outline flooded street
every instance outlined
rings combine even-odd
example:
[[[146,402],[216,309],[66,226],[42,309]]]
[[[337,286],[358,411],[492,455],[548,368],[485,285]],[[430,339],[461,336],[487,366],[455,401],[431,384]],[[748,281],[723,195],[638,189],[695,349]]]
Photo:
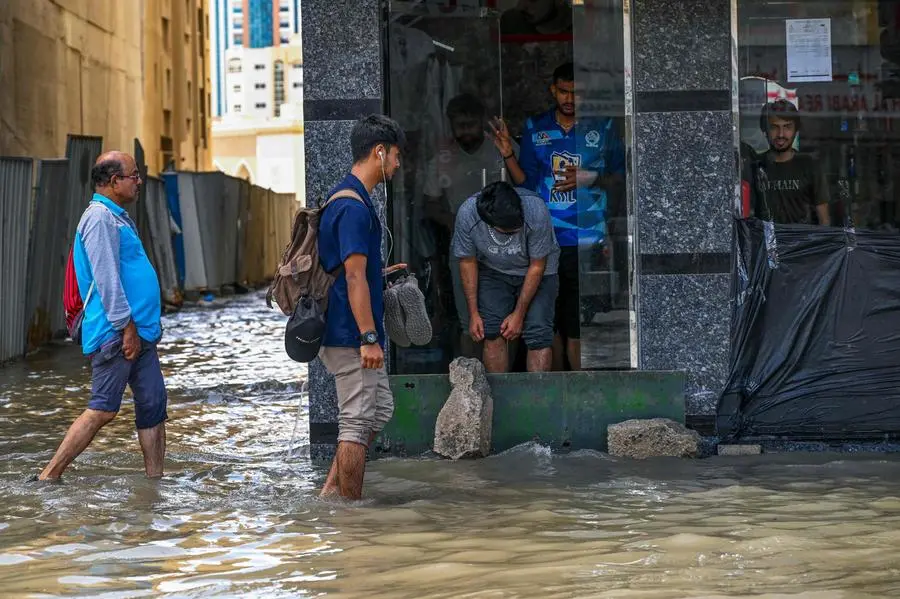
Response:
[[[325,597],[648,598],[720,597],[877,598],[900,596],[900,459],[890,456],[792,454],[696,461],[663,460],[634,464],[589,451],[552,456],[545,448],[529,444],[479,462],[451,463],[428,458],[379,460],[368,467],[365,501],[358,505],[334,505],[315,499],[325,471],[308,463],[304,369],[283,356],[280,317],[255,294],[166,317],[162,358],[170,394],[166,477],[159,482],[144,479],[130,401],[57,485],[26,482],[51,456],[70,422],[85,406],[89,389],[88,364],[73,347],[55,348],[0,370],[0,597]]]

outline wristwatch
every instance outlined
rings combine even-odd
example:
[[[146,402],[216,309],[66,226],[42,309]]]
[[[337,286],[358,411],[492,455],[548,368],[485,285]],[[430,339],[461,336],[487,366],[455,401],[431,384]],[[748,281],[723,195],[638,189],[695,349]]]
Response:
[[[378,343],[378,334],[374,331],[368,331],[360,334],[360,345],[372,345]]]

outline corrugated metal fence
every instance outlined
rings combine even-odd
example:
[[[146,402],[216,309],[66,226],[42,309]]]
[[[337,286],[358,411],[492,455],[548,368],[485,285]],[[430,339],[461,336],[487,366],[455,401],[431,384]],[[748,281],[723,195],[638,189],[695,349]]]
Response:
[[[284,249],[289,241],[294,216],[299,206],[293,194],[279,194],[220,173],[194,173],[180,172],[177,176],[177,192],[177,204],[179,208],[183,238],[185,260],[183,277],[185,290],[208,290],[236,284],[258,285],[271,279]]]
[[[31,158],[0,158],[0,363],[21,354],[25,349],[25,328],[22,324],[25,316],[27,264],[29,241],[33,167]]]
[[[139,204],[127,207],[141,233],[146,252],[158,274],[165,303],[177,306],[181,301],[180,279],[185,290],[216,292],[225,285],[257,286],[271,279],[289,237],[297,202],[291,194],[278,194],[221,173],[175,173],[176,185],[167,184],[161,179],[146,176]],[[100,138],[69,136],[66,159],[0,158],[0,362],[16,358],[52,339],[66,335],[62,299],[66,263],[77,224],[92,195],[90,170],[102,148]],[[184,242],[184,265],[178,263],[174,240]]]
[[[146,215],[146,227],[149,240],[144,242],[145,250],[150,258],[157,272],[164,299],[169,304],[177,305],[180,301],[180,295],[174,254],[172,242],[172,229],[164,181],[149,176],[144,184],[144,193],[142,214]]]
[[[64,230],[66,219],[62,218],[60,202],[68,197],[66,193],[69,164],[67,159],[37,161],[37,184],[34,200],[31,241],[28,264],[29,278],[26,320],[28,327],[27,339],[29,347],[37,347],[65,331],[65,323],[62,301],[62,285],[68,253]]]

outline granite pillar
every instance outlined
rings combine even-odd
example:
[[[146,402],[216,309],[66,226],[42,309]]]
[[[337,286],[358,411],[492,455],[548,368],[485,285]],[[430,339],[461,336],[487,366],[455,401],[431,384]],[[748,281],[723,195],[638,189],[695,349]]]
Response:
[[[737,185],[732,104],[732,45],[730,0],[634,0],[632,7],[632,64],[634,99],[634,144],[633,183],[637,241],[637,299],[639,338],[638,367],[649,370],[687,370],[686,408],[688,416],[713,414],[727,373],[731,313],[730,304],[732,225]]]
[[[377,0],[304,0],[302,8],[304,83],[304,124],[307,202],[319,202],[332,186],[338,182],[352,165],[349,135],[355,121],[364,115],[383,112],[382,49],[381,25]],[[337,405],[334,381],[318,360],[309,365],[309,383],[310,455],[313,460],[329,459],[333,454],[337,436]]]

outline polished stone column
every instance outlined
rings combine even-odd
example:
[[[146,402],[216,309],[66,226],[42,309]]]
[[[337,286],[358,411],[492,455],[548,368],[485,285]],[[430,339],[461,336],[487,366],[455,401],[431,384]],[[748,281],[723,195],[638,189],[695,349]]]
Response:
[[[730,300],[732,223],[737,185],[732,106],[732,51],[730,0],[633,0],[631,16],[634,105],[634,180],[638,257],[637,296],[639,336],[638,366],[648,370],[687,370],[686,410],[688,415],[712,414],[727,373],[731,313]]]
[[[349,135],[355,120],[368,114],[383,112],[382,53],[378,0],[304,0],[302,6],[304,89],[304,131],[306,166],[306,196],[308,204],[317,203],[344,176],[352,164]],[[337,404],[334,381],[317,359],[309,368],[309,410],[311,459],[329,459],[333,453],[337,436]]]

